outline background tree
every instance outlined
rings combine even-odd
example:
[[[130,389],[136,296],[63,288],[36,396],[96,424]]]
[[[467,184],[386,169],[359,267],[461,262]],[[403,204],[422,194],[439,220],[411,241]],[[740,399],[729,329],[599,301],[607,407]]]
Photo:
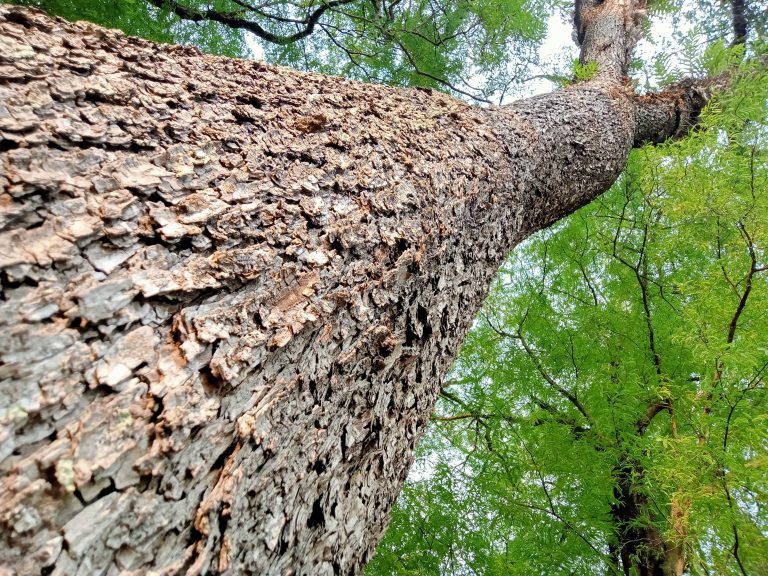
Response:
[[[721,574],[755,575],[766,572],[768,518],[764,506],[768,477],[763,456],[768,438],[765,334],[768,329],[765,241],[768,233],[768,79],[763,73],[746,78],[717,102],[696,134],[680,143],[635,152],[623,176],[606,196],[519,247],[502,270],[485,310],[443,388],[439,408],[421,452],[421,475],[405,486],[388,534],[367,570],[369,574],[629,574],[640,575]],[[743,52],[738,46],[729,52],[721,42],[710,47],[697,65],[712,73]]]
[[[682,84],[650,96],[635,96],[625,80],[644,13],[642,3],[609,1],[578,3],[582,66],[591,70],[584,83],[500,108],[479,109],[430,90],[397,90],[200,54],[196,49],[160,46],[85,24],[70,24],[16,7],[0,7],[2,198],[0,331],[3,499],[0,503],[0,561],[23,573],[81,574],[155,570],[170,573],[346,574],[359,571],[382,533],[450,361],[471,322],[504,255],[514,244],[603,193],[622,171],[632,146],[686,134],[714,89],[728,85],[728,78]]]

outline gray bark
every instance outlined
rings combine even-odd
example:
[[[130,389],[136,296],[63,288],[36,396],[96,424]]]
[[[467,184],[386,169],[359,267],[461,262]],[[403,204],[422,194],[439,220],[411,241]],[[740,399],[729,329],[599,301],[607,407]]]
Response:
[[[193,49],[156,45],[83,23],[73,24],[7,5],[0,8],[0,424],[0,566],[24,574],[211,574],[357,574],[377,544],[436,399],[439,384],[486,293],[491,278],[507,251],[522,239],[595,198],[617,178],[637,137],[643,104],[610,74],[569,89],[502,108],[478,109],[439,93],[372,86],[245,61],[203,56]],[[665,111],[677,118],[675,98],[668,98]],[[677,133],[660,125],[653,138]]]

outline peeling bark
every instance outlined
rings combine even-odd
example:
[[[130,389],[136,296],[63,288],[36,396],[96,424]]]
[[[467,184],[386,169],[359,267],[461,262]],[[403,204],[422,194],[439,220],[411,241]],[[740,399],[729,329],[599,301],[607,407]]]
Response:
[[[156,45],[82,23],[72,24],[13,6],[0,6],[0,468],[0,566],[25,574],[167,574],[254,573],[266,575],[358,573],[384,531],[389,510],[411,465],[413,450],[432,412],[440,382],[505,254],[520,240],[578,208],[608,188],[622,170],[637,135],[638,106],[624,83],[613,82],[616,70],[591,82],[502,108],[476,109],[440,93],[372,86],[245,61],[201,55],[195,49]]]

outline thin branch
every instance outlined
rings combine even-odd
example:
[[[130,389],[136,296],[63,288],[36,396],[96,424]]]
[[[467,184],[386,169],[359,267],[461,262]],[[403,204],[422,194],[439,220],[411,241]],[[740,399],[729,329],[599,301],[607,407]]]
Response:
[[[439,416],[433,415],[430,420],[434,421],[447,422],[460,420],[469,419],[485,418],[489,416],[485,415],[480,415],[472,413],[464,413],[450,416]]]
[[[560,515],[545,508],[517,500],[509,499],[505,499],[510,504],[546,514],[554,518],[563,524],[568,529],[572,532],[590,548],[594,552],[602,558],[606,559],[607,564],[613,573],[620,576],[619,572],[612,564],[610,557],[608,557],[593,544],[569,521],[564,518]]]
[[[481,312],[483,318],[493,331],[503,337],[507,337],[519,341],[539,373],[549,385],[572,404],[585,418],[592,426],[593,420],[583,405],[574,394],[559,384],[548,372],[536,354],[523,336],[522,331],[522,326],[527,318],[528,310],[526,310],[515,334],[506,331],[495,326],[485,312]]]
[[[478,102],[488,104],[493,104],[490,100],[483,98],[471,93],[458,88],[445,79],[424,71],[420,69],[410,51],[395,37],[393,37],[394,43],[398,46],[405,57],[416,73],[432,80],[458,93],[468,97]]]
[[[529,457],[534,470],[539,479],[542,489],[549,504],[549,508],[552,514],[556,516],[557,514],[554,503],[549,490],[546,484],[546,481],[543,474],[540,469],[532,452],[529,448],[527,444],[519,434],[516,434],[523,447],[523,448]]]
[[[734,536],[734,543],[732,547],[731,552],[743,576],[748,576],[739,554],[740,539],[737,527],[735,521],[731,521],[732,532]],[[733,514],[735,505],[729,489],[728,488],[726,479],[723,477],[722,485],[725,493],[730,510]]]
[[[518,339],[528,355],[533,362],[538,372],[547,383],[562,396],[568,400],[585,418],[591,425],[593,421],[583,405],[575,395],[567,389],[556,382],[552,376],[547,371],[534,351],[530,346],[523,336],[519,328],[518,331]]]
[[[747,301],[752,289],[752,283],[753,277],[757,269],[757,260],[753,241],[743,224],[740,221],[737,226],[746,241],[751,263],[750,267],[745,280],[745,287],[736,310],[729,326],[728,334],[726,342],[730,346],[733,342],[739,319],[746,305]]]
[[[716,222],[717,224],[716,245],[717,247],[716,252],[718,261],[720,261],[720,266],[723,273],[724,278],[735,294],[740,297],[739,291],[736,285],[730,278],[724,263],[722,260],[722,253],[721,230],[720,220],[719,215]]]
[[[466,35],[470,33],[472,29],[461,32],[454,36],[443,38],[437,42],[428,38],[420,32],[412,30],[400,28],[389,29],[381,26],[377,21],[368,19],[358,14],[352,14],[342,11],[337,11],[341,14],[346,16],[351,19],[355,19],[378,29],[380,33],[398,47],[417,75],[428,78],[453,91],[481,103],[488,104],[493,104],[487,99],[461,89],[444,78],[432,74],[421,69],[417,64],[414,57],[408,49],[392,32],[397,32],[412,35],[421,38],[436,47],[458,35]],[[439,32],[435,29],[435,36]]]
[[[655,335],[650,308],[647,289],[648,285],[646,278],[648,274],[647,271],[647,259],[645,256],[645,251],[647,246],[648,232],[648,225],[646,221],[643,227],[643,237],[639,259],[637,267],[633,268],[637,280],[641,290],[641,296],[645,320],[648,332],[649,346],[652,355],[653,363],[656,369],[657,376],[661,379],[662,375],[661,359],[656,348]],[[640,274],[639,269],[642,264],[643,268],[643,275]]]
[[[533,395],[531,399],[534,404],[544,411],[554,417],[554,421],[569,428],[575,437],[579,438],[592,429],[588,427],[580,426],[575,420],[564,415],[552,405]],[[535,424],[539,421],[537,421],[533,423]]]

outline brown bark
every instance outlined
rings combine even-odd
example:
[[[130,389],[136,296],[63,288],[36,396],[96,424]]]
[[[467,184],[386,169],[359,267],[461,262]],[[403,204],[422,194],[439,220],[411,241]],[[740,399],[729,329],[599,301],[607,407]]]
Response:
[[[492,276],[507,251],[526,236],[578,208],[608,188],[621,171],[636,135],[637,106],[625,87],[603,79],[501,108],[477,109],[439,93],[372,86],[244,61],[204,56],[192,49],[156,45],[86,24],[71,24],[18,8],[0,6],[0,327],[0,491],[0,565],[23,574],[140,574],[151,568],[160,574],[251,573],[268,575],[357,573],[377,544],[435,401],[441,379],[483,299]]]
[[[581,47],[580,61],[583,65],[593,61],[598,67],[596,79],[606,84],[621,85],[627,81],[627,74],[635,45],[642,34],[642,25],[645,18],[646,0],[576,0],[575,5],[575,24],[578,43]]]

